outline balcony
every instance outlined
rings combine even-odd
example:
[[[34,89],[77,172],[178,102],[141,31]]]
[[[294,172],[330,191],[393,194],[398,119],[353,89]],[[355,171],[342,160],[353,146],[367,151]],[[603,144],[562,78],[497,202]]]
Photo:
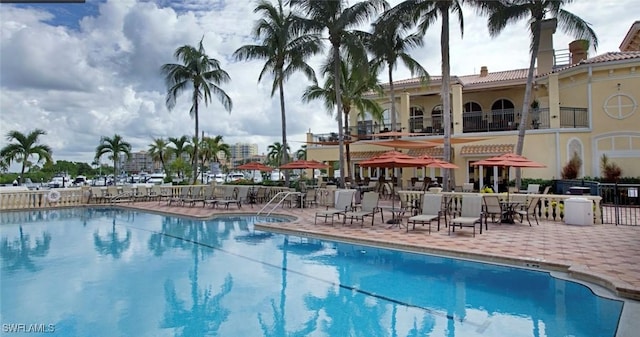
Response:
[[[560,107],[560,128],[588,128],[589,126],[588,108]]]
[[[463,133],[482,132],[497,132],[518,130],[521,115],[519,111],[512,109],[504,110],[486,112],[465,112],[463,115]],[[586,108],[564,107],[560,107],[560,128],[585,128],[589,126],[588,112]],[[558,116],[550,116],[550,112],[548,108],[543,109],[534,109],[530,113],[527,125],[527,130],[540,129],[548,129],[551,127],[550,118],[558,118]]]

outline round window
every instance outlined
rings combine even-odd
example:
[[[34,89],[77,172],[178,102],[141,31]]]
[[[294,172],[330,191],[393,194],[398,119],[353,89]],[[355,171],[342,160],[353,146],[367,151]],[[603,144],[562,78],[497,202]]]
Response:
[[[608,116],[615,119],[624,119],[629,117],[634,114],[637,109],[638,104],[632,96],[625,94],[619,93],[611,96],[606,100],[603,107]]]

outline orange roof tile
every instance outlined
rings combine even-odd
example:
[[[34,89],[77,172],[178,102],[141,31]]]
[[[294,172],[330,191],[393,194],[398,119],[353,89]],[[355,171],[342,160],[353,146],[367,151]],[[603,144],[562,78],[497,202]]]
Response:
[[[514,152],[515,145],[511,144],[493,144],[489,145],[466,145],[461,148],[461,156],[482,155],[497,155]]]
[[[354,160],[362,160],[372,158],[385,153],[386,151],[352,151],[351,154],[351,159]]]
[[[528,69],[517,69],[513,70],[492,72],[488,72],[486,76],[482,77],[480,74],[466,75],[458,77],[462,85],[468,85],[486,83],[492,83],[504,81],[522,80],[526,80],[527,76]],[[534,74],[535,77],[535,71]]]
[[[444,154],[444,152],[443,147],[431,147],[433,148],[428,148],[410,149],[408,152],[409,155],[416,157],[426,155],[437,158],[443,158]]]

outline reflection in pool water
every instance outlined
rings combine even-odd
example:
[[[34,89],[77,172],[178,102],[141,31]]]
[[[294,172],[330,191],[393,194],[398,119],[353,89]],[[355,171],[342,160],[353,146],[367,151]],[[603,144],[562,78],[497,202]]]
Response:
[[[54,218],[45,211],[25,213],[0,213],[2,324],[53,324],[54,332],[41,335],[56,336],[405,336],[614,336],[623,302],[598,297],[582,285],[552,278],[548,273],[403,252],[254,231],[252,223],[283,220],[249,216],[234,216],[210,220],[196,220],[104,208],[60,210]]]

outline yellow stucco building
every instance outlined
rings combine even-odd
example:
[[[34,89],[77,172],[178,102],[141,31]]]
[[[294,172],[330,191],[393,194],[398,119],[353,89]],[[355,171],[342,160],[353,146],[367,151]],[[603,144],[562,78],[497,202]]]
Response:
[[[532,98],[537,104],[529,116],[523,154],[527,158],[546,164],[546,169],[522,169],[522,177],[551,179],[560,178],[562,169],[576,152],[581,159],[582,165],[579,176],[601,177],[600,160],[603,154],[622,168],[623,177],[640,177],[640,113],[638,103],[640,96],[640,21],[635,22],[625,37],[618,52],[609,52],[589,58],[583,41],[573,41],[567,50],[554,50],[552,44],[557,22],[550,20],[544,23]],[[472,166],[472,162],[515,150],[526,82],[527,69],[492,72],[483,66],[478,74],[451,77],[452,109],[452,159],[459,169],[453,170],[456,185],[472,181],[476,187],[504,180],[506,173],[501,169]],[[402,140],[442,142],[443,136],[440,91],[441,77],[432,77],[426,86],[417,79],[410,79],[394,82],[398,125],[394,128],[390,124],[389,109],[391,105],[388,93],[379,101],[386,110],[383,124],[367,118],[358,121],[355,113],[351,113],[346,139],[349,143],[352,175],[375,178],[390,172],[381,170],[360,168],[357,162],[391,149],[373,144],[376,134],[390,130],[416,134],[401,136]],[[337,134],[309,134],[307,153],[308,159],[330,162],[338,161]],[[402,169],[402,177],[405,181],[414,176],[439,176],[439,169],[412,169]],[[405,150],[411,155],[426,154],[441,158],[444,150],[440,146]]]

